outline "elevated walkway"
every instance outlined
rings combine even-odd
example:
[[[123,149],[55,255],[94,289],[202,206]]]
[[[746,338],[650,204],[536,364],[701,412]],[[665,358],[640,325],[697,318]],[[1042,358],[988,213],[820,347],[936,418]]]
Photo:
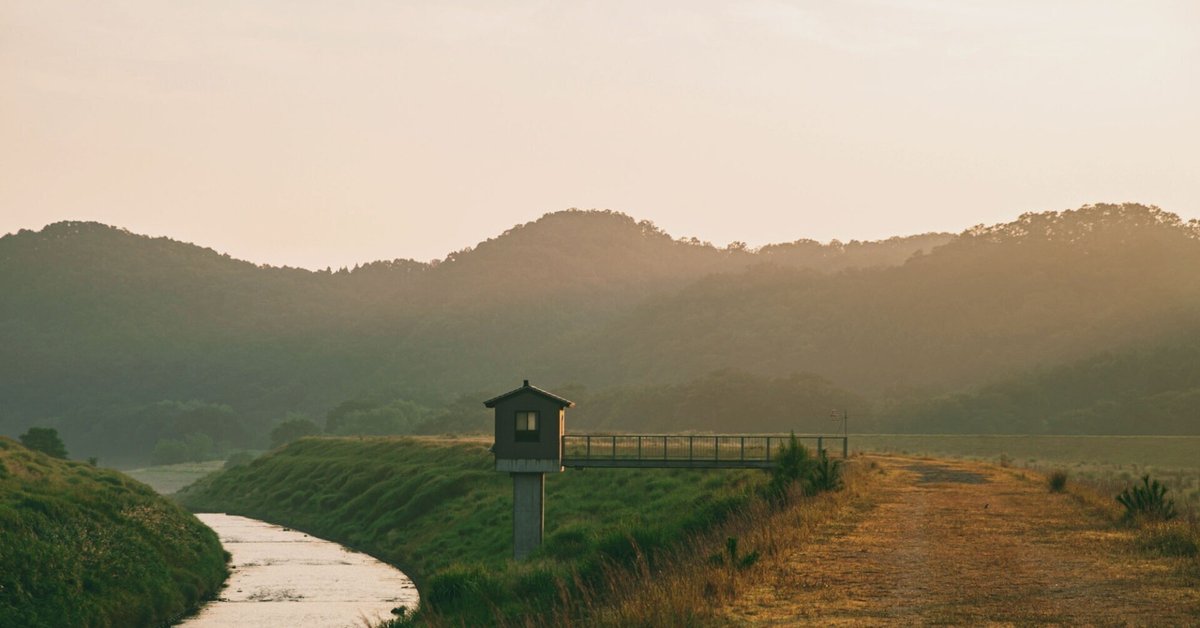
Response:
[[[714,435],[692,434],[681,435],[613,434],[572,434],[562,436],[562,467],[573,468],[771,468],[777,464],[778,456],[790,440],[790,435]],[[840,446],[842,458],[848,456],[848,439],[843,436],[797,435],[796,439],[811,450],[818,451],[826,450],[828,445]]]

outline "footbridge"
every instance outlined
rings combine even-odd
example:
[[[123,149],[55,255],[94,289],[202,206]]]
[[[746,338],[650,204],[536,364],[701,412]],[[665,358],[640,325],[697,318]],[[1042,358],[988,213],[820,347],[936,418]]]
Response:
[[[492,448],[496,471],[509,473],[513,481],[513,537],[514,559],[522,560],[541,544],[544,528],[545,473],[562,473],[565,469],[614,468],[768,469],[776,466],[792,435],[734,434],[567,434],[564,409],[575,407],[574,403],[551,392],[532,386],[525,380],[521,387],[483,402],[485,407],[495,409],[495,441]],[[842,458],[848,455],[848,443],[843,424],[843,436],[803,435],[794,438],[819,452],[826,452],[826,444],[840,445]]]
[[[777,463],[778,455],[789,443],[791,435],[634,434],[570,434],[561,436],[561,466],[569,468],[773,468]],[[848,440],[846,436],[796,435],[796,440],[815,452],[827,451],[826,445],[835,445],[843,458],[848,457]]]

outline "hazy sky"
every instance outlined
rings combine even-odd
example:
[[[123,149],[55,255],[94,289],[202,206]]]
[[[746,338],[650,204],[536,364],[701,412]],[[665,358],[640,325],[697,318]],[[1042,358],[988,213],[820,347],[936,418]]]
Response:
[[[673,235],[758,244],[802,238],[875,238],[1008,220],[1025,211],[1069,208],[1090,202],[1146,201],[1188,217],[1200,217],[1200,1],[945,0],[582,2],[303,0],[0,0],[0,234],[64,219],[89,219],[202,244],[256,262],[324,268],[377,259],[441,257],[547,212],[569,207],[614,209],[654,221]]]

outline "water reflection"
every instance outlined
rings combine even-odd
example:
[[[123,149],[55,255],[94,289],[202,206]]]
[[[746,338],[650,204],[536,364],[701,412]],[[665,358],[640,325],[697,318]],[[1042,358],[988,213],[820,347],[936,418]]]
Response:
[[[391,617],[391,609],[400,606],[416,608],[419,596],[411,580],[400,571],[367,555],[349,550],[337,544],[257,520],[230,515],[201,513],[196,516],[216,531],[226,549],[232,556],[230,577],[218,600],[208,603],[200,613],[177,625],[188,628],[276,627],[335,628],[364,627]]]

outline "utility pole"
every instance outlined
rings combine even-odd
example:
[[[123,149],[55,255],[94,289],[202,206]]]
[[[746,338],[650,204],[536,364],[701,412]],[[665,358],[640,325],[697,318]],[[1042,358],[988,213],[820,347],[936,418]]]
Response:
[[[830,415],[833,420],[841,420],[843,427],[843,459],[848,458],[848,411],[843,410],[833,409]]]

